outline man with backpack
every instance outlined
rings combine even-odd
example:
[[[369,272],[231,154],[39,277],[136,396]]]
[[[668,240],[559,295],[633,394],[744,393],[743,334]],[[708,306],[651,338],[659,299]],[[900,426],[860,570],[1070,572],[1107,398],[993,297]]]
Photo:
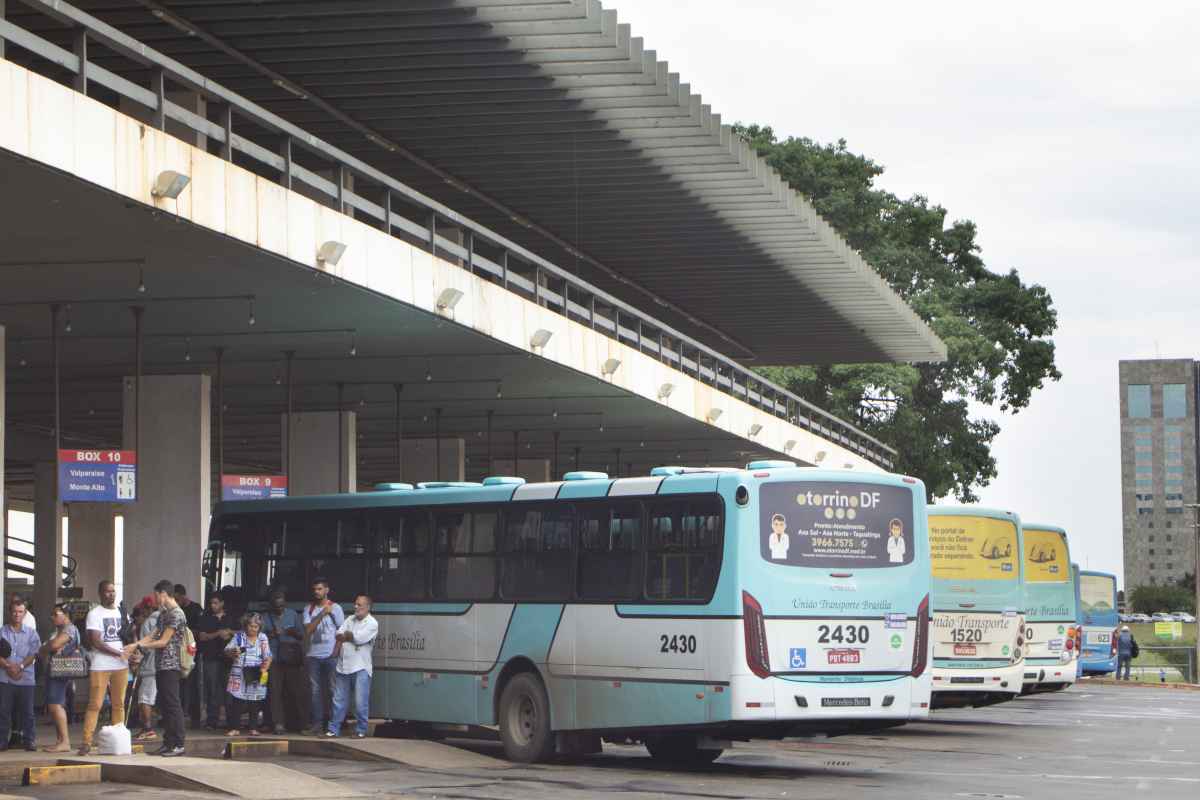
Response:
[[[154,593],[160,612],[156,631],[127,646],[125,650],[128,658],[138,647],[156,651],[156,678],[158,701],[164,729],[164,743],[158,754],[169,758],[185,755],[185,726],[180,694],[181,681],[193,667],[194,647],[188,648],[192,638],[183,612],[174,596],[174,582],[163,579],[154,586]]]
[[[1117,644],[1118,661],[1116,675],[1117,680],[1130,680],[1131,661],[1139,655],[1140,649],[1128,625],[1123,625],[1118,635]]]

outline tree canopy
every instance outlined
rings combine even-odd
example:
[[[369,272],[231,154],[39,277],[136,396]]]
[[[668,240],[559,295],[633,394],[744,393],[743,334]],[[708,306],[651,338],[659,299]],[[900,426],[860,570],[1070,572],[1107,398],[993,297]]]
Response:
[[[977,500],[975,489],[988,483],[997,473],[990,446],[1000,429],[996,422],[972,413],[972,402],[1013,414],[1028,405],[1033,392],[1047,381],[1060,379],[1052,339],[1058,321],[1049,293],[1040,285],[1025,285],[1015,271],[990,271],[982,259],[973,221],[948,219],[947,211],[919,194],[903,199],[874,185],[884,168],[867,157],[849,152],[845,140],[823,145],[806,138],[778,139],[771,127],[753,125],[736,128],[794,188],[808,197],[822,216],[870,263],[947,344],[949,358],[941,364],[784,365],[760,368],[765,375],[821,407],[852,421],[900,452],[894,470],[922,478],[931,497],[956,496],[962,503]]]

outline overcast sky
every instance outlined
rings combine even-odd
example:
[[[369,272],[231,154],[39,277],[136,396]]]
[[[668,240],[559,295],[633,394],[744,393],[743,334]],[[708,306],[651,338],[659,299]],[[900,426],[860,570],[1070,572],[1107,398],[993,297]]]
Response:
[[[1199,276],[1200,184],[1200,17],[1193,3],[1011,2],[1002,4],[858,2],[847,0],[742,0],[736,5],[708,0],[608,0],[609,6],[726,120],[771,124],[779,134],[846,142],[888,168],[879,184],[903,196],[919,192],[947,208],[951,217],[975,220],[984,257],[993,270],[1017,269],[1025,281],[1047,286],[1058,310],[1057,360],[1064,379],[1035,394],[1031,406],[1015,417],[1003,417],[994,450],[1001,475],[981,492],[984,503],[1017,511],[1024,519],[1061,524],[1071,532],[1074,559],[1091,568],[1122,573],[1117,361],[1123,358],[1200,357]]]

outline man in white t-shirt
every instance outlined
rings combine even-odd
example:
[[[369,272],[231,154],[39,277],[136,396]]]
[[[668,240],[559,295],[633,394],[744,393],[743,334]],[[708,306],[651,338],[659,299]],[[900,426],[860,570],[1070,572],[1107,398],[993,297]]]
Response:
[[[98,587],[100,603],[89,611],[86,620],[86,634],[91,653],[88,705],[84,720],[83,741],[77,755],[84,756],[90,752],[100,710],[106,689],[110,695],[112,724],[123,724],[125,720],[124,701],[128,678],[128,660],[124,653],[120,634],[123,623],[122,613],[116,604],[115,586],[111,581],[103,580]]]
[[[773,514],[771,521],[772,532],[769,537],[768,543],[772,560],[786,560],[791,541],[786,531],[786,520],[782,514]]]

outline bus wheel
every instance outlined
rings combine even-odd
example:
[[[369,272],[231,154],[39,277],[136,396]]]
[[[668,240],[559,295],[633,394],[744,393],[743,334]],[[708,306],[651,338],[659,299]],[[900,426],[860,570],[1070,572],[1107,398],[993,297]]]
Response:
[[[668,763],[680,765],[702,765],[712,763],[723,753],[723,749],[701,749],[695,736],[687,734],[664,734],[647,738],[644,743],[649,753],[654,759]]]
[[[555,752],[555,741],[550,726],[550,704],[545,688],[538,677],[527,671],[514,676],[506,685],[501,695],[499,711],[499,722],[501,738],[506,756],[513,761],[521,763],[531,763],[549,760]]]

